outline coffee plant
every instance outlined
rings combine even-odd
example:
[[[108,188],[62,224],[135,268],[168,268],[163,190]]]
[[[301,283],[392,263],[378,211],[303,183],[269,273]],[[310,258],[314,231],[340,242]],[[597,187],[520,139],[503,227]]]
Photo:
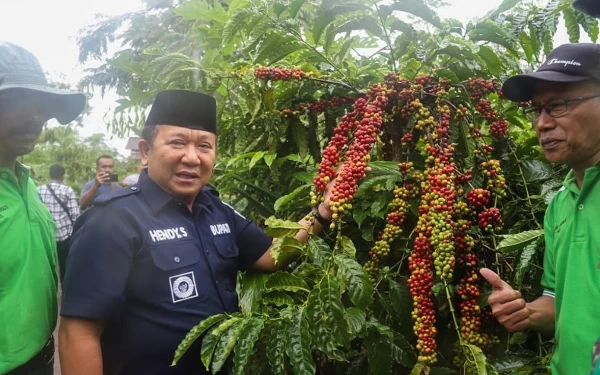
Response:
[[[561,30],[576,42],[584,31],[594,42],[598,36],[598,22],[572,9],[568,0],[505,1],[485,15],[467,23],[439,18],[435,0],[372,0],[173,0],[148,5],[148,11],[107,19],[83,31],[80,41],[82,60],[105,55],[107,43],[118,38],[125,47],[88,75],[81,84],[116,90],[122,96],[108,129],[116,135],[139,131],[147,105],[158,90],[177,87],[206,92],[217,97],[219,108],[219,158],[212,181],[228,202],[277,237],[270,252],[277,261],[297,257],[285,270],[272,274],[245,272],[238,277],[239,313],[214,315],[196,325],[175,351],[174,366],[182,356],[198,356],[209,371],[237,374],[545,374],[553,348],[552,340],[532,332],[509,334],[492,318],[486,301],[491,289],[479,276],[480,267],[492,268],[530,301],[541,294],[544,211],[566,171],[543,160],[533,128],[522,112],[528,104],[505,101],[500,88],[504,79],[526,67],[534,70],[554,46],[553,37]],[[299,215],[322,203],[327,184],[332,186],[331,207],[332,225],[303,245],[294,239]]]

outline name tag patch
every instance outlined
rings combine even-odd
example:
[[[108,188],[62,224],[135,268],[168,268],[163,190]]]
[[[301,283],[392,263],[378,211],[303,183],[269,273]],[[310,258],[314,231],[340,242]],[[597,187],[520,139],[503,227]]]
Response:
[[[231,232],[230,228],[228,224],[229,223],[224,223],[220,224],[210,225],[210,228],[214,236],[224,234],[230,234]]]
[[[169,240],[185,238],[188,236],[185,227],[178,227],[180,228],[161,229],[153,230],[149,230],[149,234],[153,242],[157,242]]]
[[[198,293],[195,281],[194,273],[193,271],[182,274],[169,277],[170,284],[173,303],[175,303],[194,298],[198,297]]]

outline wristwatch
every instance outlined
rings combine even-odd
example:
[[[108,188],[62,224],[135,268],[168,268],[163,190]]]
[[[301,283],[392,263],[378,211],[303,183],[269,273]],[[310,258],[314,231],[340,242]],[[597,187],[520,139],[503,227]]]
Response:
[[[313,209],[312,213],[316,220],[320,223],[323,228],[329,228],[330,225],[332,220],[324,218],[319,212],[318,207]]]

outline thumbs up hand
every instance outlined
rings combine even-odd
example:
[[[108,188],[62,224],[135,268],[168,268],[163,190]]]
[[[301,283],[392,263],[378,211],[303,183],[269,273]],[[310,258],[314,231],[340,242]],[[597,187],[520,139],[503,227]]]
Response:
[[[492,285],[493,290],[487,301],[492,309],[492,313],[497,320],[501,324],[510,332],[517,332],[528,328],[530,324],[529,318],[531,314],[520,292],[515,290],[507,283],[501,279],[499,275],[487,268],[482,268],[480,271],[481,275]]]

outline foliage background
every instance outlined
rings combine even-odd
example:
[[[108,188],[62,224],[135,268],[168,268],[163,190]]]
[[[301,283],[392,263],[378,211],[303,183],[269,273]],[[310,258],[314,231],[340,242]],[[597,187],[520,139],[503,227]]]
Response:
[[[219,100],[219,160],[213,180],[223,197],[246,215],[262,224],[270,216],[294,220],[310,208],[308,196],[321,154],[341,116],[349,109],[349,104],[329,105],[317,110],[308,110],[306,106],[337,97],[358,97],[392,71],[408,79],[427,73],[448,79],[459,88],[472,76],[503,81],[508,76],[538,67],[551,48],[561,18],[572,42],[578,41],[583,33],[595,42],[598,37],[598,21],[573,10],[567,0],[533,1],[507,0],[483,17],[465,24],[453,19],[441,20],[435,10],[439,2],[420,0],[338,0],[249,1],[245,0],[147,1],[147,10],[107,19],[84,30],[79,41],[81,61],[106,58],[108,44],[118,40],[123,48],[81,81],[84,87],[114,88],[121,97],[108,130],[117,135],[139,133],[146,109],[157,92],[171,87],[208,92]],[[285,321],[304,333],[302,310],[315,291],[334,291],[339,285],[315,283],[299,284],[284,278],[279,287],[268,287],[268,280],[245,274],[240,282],[242,315],[215,318],[211,324],[222,324],[212,331],[224,336],[216,351],[208,351],[204,359],[222,362],[236,344],[244,354],[257,342],[259,349],[250,369],[261,374],[289,370],[289,362],[301,357],[306,366],[314,356],[318,366],[297,370],[302,363],[292,364],[294,373],[365,373],[409,373],[415,364],[406,268],[401,265],[411,251],[407,237],[394,246],[400,262],[391,264],[374,286],[372,303],[351,307],[343,293],[335,296],[346,310],[343,324],[352,325],[351,317],[362,316],[369,325],[357,325],[352,346],[344,349],[345,361],[301,343],[299,347],[310,351],[298,353],[269,341],[259,332],[277,332],[277,322]],[[510,198],[501,203],[505,219],[505,232],[488,237],[492,257],[481,261],[494,267],[530,300],[539,296],[543,247],[540,235],[523,238],[505,235],[542,229],[543,212],[566,171],[543,161],[532,127],[517,106],[493,95],[489,100],[510,123],[510,140],[499,148],[499,157],[509,185]],[[372,172],[361,185],[351,214],[343,230],[354,263],[364,264],[377,232],[382,229],[391,192],[401,176],[392,167],[400,159],[393,129],[386,129],[373,156]],[[532,332],[509,335],[497,327],[488,328],[501,339],[483,366],[476,366],[475,373],[538,373],[546,370],[553,343]],[[309,77],[280,81],[256,79],[255,70],[263,65],[285,68],[300,67]],[[440,328],[441,366],[431,370],[436,373],[457,373],[450,357],[456,338],[450,329]],[[306,264],[318,264],[319,249],[337,246],[340,232],[320,242],[314,238]],[[384,358],[369,357],[375,344],[385,354],[392,350],[393,367],[376,368],[375,363],[387,363]],[[448,323],[448,306],[438,300],[441,325]],[[305,334],[317,341],[326,322],[321,327],[311,326]],[[275,292],[294,293],[286,298],[282,293],[262,301],[255,297]],[[256,342],[249,343],[238,340],[247,329]],[[352,267],[338,259],[331,271]],[[54,134],[48,133],[43,144],[52,149]],[[65,161],[83,153],[74,149],[63,156]],[[443,288],[436,289],[436,298],[443,299]],[[297,273],[302,264],[286,271]],[[422,373],[418,364],[413,373]],[[479,304],[485,305],[485,293]]]

